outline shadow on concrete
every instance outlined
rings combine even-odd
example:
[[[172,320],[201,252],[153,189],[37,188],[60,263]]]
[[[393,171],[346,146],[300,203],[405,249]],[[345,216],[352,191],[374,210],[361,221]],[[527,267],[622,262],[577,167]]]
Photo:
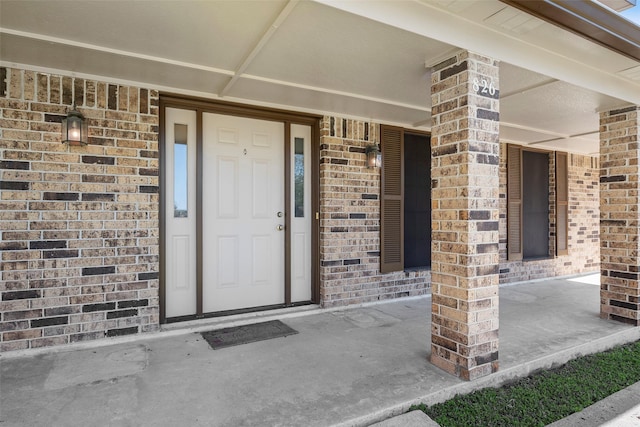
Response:
[[[564,362],[578,355],[604,350],[617,344],[640,339],[640,329],[599,318],[599,288],[593,284],[564,278],[502,287],[500,291],[500,372],[473,382],[463,382],[430,364],[430,298],[407,299],[375,305],[331,311],[319,309],[219,320],[215,324],[193,323],[187,328],[121,340],[107,340],[61,349],[3,354],[1,361],[0,396],[0,424],[28,426],[145,425],[234,426],[290,426],[367,425],[404,412],[413,402],[435,403],[476,388],[497,385],[514,378]],[[275,317],[298,331],[295,335],[212,351],[197,331],[241,323],[270,320]]]

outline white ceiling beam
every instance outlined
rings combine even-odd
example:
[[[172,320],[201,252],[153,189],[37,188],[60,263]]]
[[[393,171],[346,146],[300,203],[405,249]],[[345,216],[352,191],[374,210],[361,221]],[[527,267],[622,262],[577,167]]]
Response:
[[[600,130],[594,130],[596,131],[592,131],[576,134],[574,134],[570,135],[570,138],[576,138],[593,135],[601,133],[598,131]]]
[[[412,126],[416,128],[429,125],[431,122],[431,114],[428,114],[428,118],[426,118],[417,122],[413,123]]]
[[[427,106],[404,103],[382,98],[368,96],[355,93],[321,87],[302,84],[259,76],[247,74],[243,74],[240,78],[251,80],[279,85],[292,88],[303,89],[323,93],[342,96],[393,106],[411,109],[418,111],[426,112],[430,114],[431,108]]]
[[[192,63],[165,58],[117,49],[114,49],[102,46],[49,36],[41,34],[37,34],[0,27],[0,35],[5,34],[53,43],[67,46],[81,48],[111,54],[161,63],[210,72],[224,75],[233,76],[233,71]]]
[[[555,137],[556,138],[565,138],[570,135],[555,132],[544,129],[512,123],[500,121],[500,127],[504,127],[522,130],[538,133]]]
[[[520,88],[512,92],[506,93],[500,93],[500,99],[501,101],[508,98],[513,96],[525,94],[527,92],[542,88],[560,81],[556,79],[549,79],[523,88]]]
[[[579,133],[577,134],[566,134],[554,132],[548,130],[506,122],[500,122],[500,127],[510,128],[528,131],[545,135],[551,136],[551,138],[527,143],[518,142],[519,144],[532,145],[541,144],[556,141],[583,137],[598,134],[598,130]],[[429,124],[431,120],[431,116],[429,113],[429,117],[412,124],[413,127],[421,127]]]
[[[290,0],[266,31],[250,52],[247,54],[242,62],[236,70],[233,76],[227,84],[219,91],[219,95],[223,97],[226,95],[264,47],[296,6],[299,0]]]
[[[567,141],[573,139],[600,133],[597,131],[593,132],[589,132],[578,134],[568,135],[564,137],[553,138],[549,139],[531,142],[526,144],[527,145],[535,145],[555,142],[560,141]]]
[[[514,123],[500,122],[500,126],[510,128],[523,130],[541,134],[542,135],[547,135],[551,138],[539,140],[527,143],[524,145],[535,145],[554,142],[558,141],[584,137],[600,133],[599,130],[590,131],[574,134],[566,134],[554,132],[543,129],[528,126],[520,125]]]
[[[560,141],[566,140],[570,139],[567,137],[563,137],[565,138],[554,138],[542,140],[526,143],[525,145],[529,146],[534,145],[542,144]]]

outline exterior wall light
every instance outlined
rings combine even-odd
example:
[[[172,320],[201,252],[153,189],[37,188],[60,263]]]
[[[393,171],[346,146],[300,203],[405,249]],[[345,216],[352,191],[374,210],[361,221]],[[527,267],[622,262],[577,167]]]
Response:
[[[381,153],[378,144],[371,144],[366,147],[365,153],[366,151],[367,167],[370,168],[377,168],[381,167]]]
[[[68,112],[66,117],[62,121],[62,142],[72,146],[82,146],[88,144],[88,125],[83,115],[74,108]]]

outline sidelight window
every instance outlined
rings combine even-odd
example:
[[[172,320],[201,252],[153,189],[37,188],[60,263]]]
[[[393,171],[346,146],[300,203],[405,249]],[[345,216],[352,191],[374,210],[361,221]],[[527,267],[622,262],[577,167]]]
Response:
[[[174,145],[174,169],[173,173],[174,201],[174,217],[188,217],[188,153],[187,136],[188,132],[187,125],[175,123],[174,126],[174,134],[175,138]]]
[[[304,218],[304,198],[305,176],[305,166],[304,139],[296,137],[294,140],[295,147],[294,148],[294,202],[294,213],[296,218]]]

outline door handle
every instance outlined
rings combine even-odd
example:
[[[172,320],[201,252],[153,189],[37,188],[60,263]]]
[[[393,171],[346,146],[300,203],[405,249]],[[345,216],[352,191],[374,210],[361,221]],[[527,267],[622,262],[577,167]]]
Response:
[[[284,226],[282,225],[278,225],[277,228],[278,231],[282,231],[284,230]]]

